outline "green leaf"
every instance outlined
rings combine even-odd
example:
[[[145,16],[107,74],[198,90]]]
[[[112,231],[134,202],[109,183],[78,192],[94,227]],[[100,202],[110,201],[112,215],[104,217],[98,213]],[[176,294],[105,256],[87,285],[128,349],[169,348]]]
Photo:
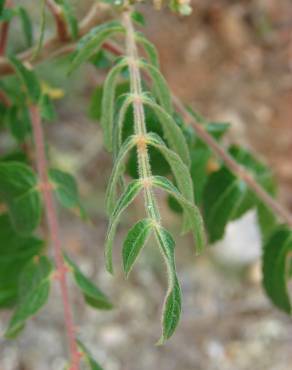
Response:
[[[148,106],[154,111],[158,118],[163,129],[164,135],[170,148],[176,152],[180,157],[185,164],[189,167],[190,165],[190,157],[188,147],[184,136],[180,128],[176,123],[174,119],[166,111],[153,101],[147,97],[143,96],[143,103]]]
[[[208,180],[208,174],[207,169],[208,163],[212,155],[210,148],[206,145],[196,145],[195,147],[190,149],[191,161],[190,173],[194,186],[194,190],[195,200],[197,204],[201,204],[203,199],[203,195],[204,189]]]
[[[24,267],[32,258],[39,254],[43,246],[43,241],[32,236],[24,237],[16,233],[12,227],[9,218],[7,214],[2,214],[0,217],[0,307],[8,307],[13,305],[17,302],[18,294],[18,281]]]
[[[257,220],[261,231],[262,237],[264,241],[269,237],[274,230],[277,225],[277,219],[273,211],[270,210],[263,202],[259,202],[257,206]]]
[[[28,96],[33,103],[37,104],[41,95],[41,88],[37,77],[35,73],[24,66],[24,64],[14,56],[10,56],[9,59],[18,76],[22,82],[26,90],[26,92]]]
[[[107,233],[105,249],[106,267],[109,272],[113,273],[112,258],[112,249],[113,241],[118,223],[122,212],[129,206],[141,190],[143,186],[140,180],[134,180],[129,184],[124,192],[121,196],[112,214],[109,225]]]
[[[212,243],[222,238],[224,234],[225,227],[229,221],[233,219],[244,196],[247,188],[245,184],[237,179],[229,170],[224,167],[210,176],[204,192],[203,201],[203,210],[204,218],[210,242]]]
[[[65,260],[68,265],[72,271],[76,285],[77,285],[83,294],[85,300],[87,304],[97,309],[104,310],[108,310],[113,308],[113,306],[106,295],[98,288],[97,288],[95,284],[85,276],[74,262],[65,254]]]
[[[57,116],[56,113],[54,106],[51,99],[50,98],[47,94],[43,94],[41,97],[40,102],[40,106],[41,116],[44,120],[51,121],[55,120]]]
[[[91,354],[85,346],[80,340],[77,341],[79,349],[83,356],[81,357],[84,358],[88,365],[90,370],[103,370],[101,366],[94,360]]]
[[[102,106],[101,125],[103,129],[104,133],[104,140],[105,146],[110,152],[112,149],[113,124],[114,112],[114,103],[115,95],[117,84],[117,80],[122,70],[126,67],[128,62],[126,58],[122,58],[112,69],[109,73],[104,83],[102,99]]]
[[[264,246],[263,251],[263,285],[267,294],[273,303],[280,309],[291,315],[291,302],[288,289],[289,267],[291,262],[292,242],[292,235],[291,230],[284,226],[281,226],[273,233],[271,237]]]
[[[101,105],[103,93],[103,87],[101,86],[97,86],[92,95],[91,98],[89,110],[89,114],[90,118],[94,119],[99,121],[101,117],[102,114],[101,109]]]
[[[20,279],[19,292],[19,303],[9,323],[5,336],[9,338],[15,336],[23,327],[27,319],[35,315],[44,305],[48,299],[50,287],[50,279],[53,269],[52,264],[48,258],[44,256],[42,256],[37,259],[29,262],[22,272]]]
[[[151,79],[153,84],[153,88],[155,97],[158,99],[161,105],[168,114],[171,115],[173,114],[172,100],[169,88],[166,81],[161,73],[157,68],[150,64],[142,60],[139,63],[140,68],[144,69]]]
[[[27,108],[28,107],[24,107],[13,105],[7,109],[6,117],[6,122],[14,138],[20,143],[24,141],[31,132],[31,126],[29,114]]]
[[[56,169],[49,169],[49,177],[51,182],[55,187],[54,191],[58,200],[63,207],[71,209],[79,209],[81,216],[84,216],[84,211],[81,205],[79,193],[77,184],[75,178],[70,174],[60,170]]]
[[[158,69],[159,69],[159,60],[157,52],[155,47],[141,32],[137,32],[136,31],[135,36],[136,41],[142,45],[148,56],[149,60],[149,61],[152,65]]]
[[[199,209],[193,204],[188,201],[179,191],[167,178],[159,176],[152,176],[152,182],[153,186],[157,187],[165,191],[177,200],[182,207],[185,211],[188,217],[188,221],[191,226],[193,233],[196,246],[197,253],[201,253],[205,246],[205,236],[203,222]]]
[[[136,144],[138,138],[134,135],[130,135],[132,136],[128,137],[121,147],[117,156],[111,176],[109,180],[109,184],[107,189],[106,198],[106,205],[107,211],[110,215],[112,213],[114,206],[116,202],[117,190],[118,181],[120,177],[124,170],[124,163],[125,159],[131,150]]]
[[[140,252],[145,244],[151,233],[153,226],[153,219],[143,219],[135,224],[130,230],[127,235],[126,239],[124,240],[122,253],[123,257],[123,267],[127,277],[128,276]]]
[[[112,147],[113,145],[113,151],[114,155],[117,155],[117,153],[122,144],[123,138],[123,132],[124,126],[128,117],[128,111],[130,107],[133,102],[133,95],[129,93],[129,94],[126,93],[119,97],[118,104],[121,100],[123,101],[117,114],[115,115],[117,116],[114,121],[113,132],[112,134],[113,138]],[[135,127],[133,123],[132,128]]]
[[[28,13],[24,7],[20,6],[18,9],[18,10],[22,25],[22,29],[26,40],[27,46],[30,47],[33,45],[33,30],[32,23],[30,17]]]
[[[37,188],[37,179],[31,168],[24,164],[10,161],[12,162],[0,162],[0,197],[6,204],[8,208],[11,221],[16,231],[22,234],[29,234],[38,226],[40,221],[42,208],[40,194]]]
[[[71,3],[67,0],[55,0],[56,3],[59,4],[62,9],[64,16],[68,24],[70,29],[70,33],[73,39],[76,39],[78,36],[78,22],[74,14],[74,12]]]
[[[171,337],[175,330],[179,321],[181,312],[181,290],[177,279],[175,265],[174,251],[175,247],[175,243],[170,233],[161,226],[155,226],[155,235],[157,240],[163,257],[165,261],[167,267],[168,283],[168,288],[163,309],[162,320],[162,335],[158,343],[158,344],[162,344]]]
[[[131,17],[133,21],[137,23],[137,24],[141,26],[145,26],[145,19],[142,13],[138,12],[139,11],[135,11],[131,13]]]
[[[158,149],[167,161],[168,162],[173,174],[178,187],[183,196],[190,202],[193,203],[194,199],[193,194],[193,187],[192,180],[190,176],[189,171],[187,167],[183,162],[181,158],[174,152],[167,147],[163,141],[157,134],[153,133],[149,133],[147,136],[147,144],[152,146]]]
[[[107,39],[115,34],[124,32],[124,28],[120,23],[116,21],[112,21],[95,27],[88,33],[78,42],[77,49],[70,67],[69,72],[70,73],[78,67],[84,62],[89,59],[89,58],[93,53],[98,51],[106,40]]]

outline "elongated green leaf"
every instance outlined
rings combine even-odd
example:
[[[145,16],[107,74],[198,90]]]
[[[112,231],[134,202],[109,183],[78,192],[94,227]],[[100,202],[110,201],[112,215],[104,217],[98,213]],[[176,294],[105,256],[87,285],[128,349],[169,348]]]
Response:
[[[41,95],[41,90],[39,82],[35,73],[24,66],[22,62],[18,60],[15,56],[10,56],[9,59],[18,76],[24,85],[25,88],[28,96],[31,100],[34,103],[38,103],[39,99]]]
[[[81,352],[82,356],[85,360],[88,365],[90,370],[103,370],[103,369],[96,361],[92,356],[91,354],[85,346],[80,340],[76,341],[78,342],[79,351]]]
[[[25,266],[31,259],[39,254],[43,246],[43,241],[32,236],[24,237],[16,233],[12,227],[9,218],[7,214],[2,214],[0,217],[0,307],[10,307],[17,303],[18,293],[18,286],[19,278]]]
[[[73,209],[79,209],[81,216],[85,215],[83,209],[81,205],[79,193],[77,183],[74,177],[70,174],[60,170],[56,169],[50,169],[49,174],[50,181],[54,185],[55,189],[56,196],[61,205],[66,208]]]
[[[193,190],[193,185],[188,168],[183,162],[181,158],[174,152],[167,147],[163,141],[157,134],[153,133],[149,133],[147,136],[147,144],[148,144],[158,149],[167,161],[168,162],[173,174],[178,187],[183,196],[191,203],[195,202],[194,201]]]
[[[34,173],[27,165],[20,163],[10,161],[12,162],[0,162],[0,197],[6,204],[9,210],[9,214],[13,225],[16,231],[23,234],[29,234],[39,225],[42,210],[41,203],[40,194],[37,188],[37,179]]]
[[[159,60],[157,52],[155,46],[140,32],[136,32],[135,37],[137,42],[141,44],[146,52],[148,56],[149,60],[152,65],[158,69],[159,69]]]
[[[267,240],[273,232],[277,225],[277,219],[273,211],[270,210],[266,205],[261,202],[259,202],[257,206],[257,220],[261,231],[262,239],[263,241]]]
[[[281,226],[278,230],[273,233],[271,237],[264,246],[263,261],[263,283],[266,293],[274,304],[279,308],[291,315],[291,302],[287,285],[289,277],[289,266],[291,262],[292,244],[292,232],[286,226]]]
[[[113,153],[115,157],[121,147],[123,139],[123,131],[127,116],[129,107],[133,102],[133,95],[131,94],[124,94],[118,98],[117,104],[118,102],[119,104],[121,100],[122,102],[120,108],[116,114],[116,116],[114,120],[113,133]]]
[[[122,212],[128,207],[138,194],[141,190],[143,186],[140,180],[133,180],[128,186],[120,198],[118,202],[114,211],[113,211],[107,233],[105,249],[106,267],[109,272],[113,273],[112,258],[112,249],[113,241],[118,223]]]
[[[146,71],[146,72],[150,77],[152,79],[154,94],[157,98],[164,109],[169,115],[173,114],[172,100],[169,88],[166,81],[161,73],[157,68],[150,64],[144,61],[140,61],[139,64],[140,68],[141,68]]]
[[[19,15],[21,20],[23,32],[25,36],[27,45],[29,47],[31,47],[33,43],[33,30],[32,23],[30,17],[28,13],[24,7],[20,6],[18,9]]]
[[[178,280],[176,274],[174,252],[175,247],[175,243],[170,233],[161,226],[155,226],[155,234],[163,257],[165,261],[167,267],[168,279],[168,288],[163,309],[162,320],[162,335],[158,343],[158,344],[162,344],[171,337],[175,330],[179,321],[181,312],[181,292]]]
[[[152,182],[153,186],[157,187],[165,191],[176,199],[180,204],[185,211],[188,217],[188,220],[191,226],[193,233],[196,246],[197,253],[201,253],[205,246],[205,235],[204,231],[203,220],[199,210],[196,206],[188,201],[179,191],[167,178],[159,176],[152,176]]]
[[[74,14],[74,12],[71,3],[67,0],[55,0],[56,3],[60,5],[63,11],[64,16],[68,24],[70,29],[70,33],[73,39],[76,39],[78,36],[78,22]]]
[[[112,21],[95,27],[79,41],[75,55],[70,67],[69,72],[70,73],[78,67],[92,55],[93,53],[98,51],[102,45],[107,39],[115,34],[124,32],[124,29],[120,23],[116,21]]]
[[[123,58],[114,66],[108,75],[104,83],[102,99],[102,106],[101,125],[104,131],[104,140],[105,146],[110,152],[112,149],[113,124],[114,112],[114,102],[115,94],[117,83],[117,79],[122,70],[126,67],[127,63],[128,63],[126,58]]]
[[[116,195],[118,181],[121,175],[124,170],[124,162],[126,157],[132,149],[136,144],[137,139],[135,135],[130,135],[123,144],[117,156],[111,176],[109,180],[109,184],[107,190],[106,199],[106,203],[107,213],[111,214],[116,201]]]
[[[127,277],[128,276],[139,254],[146,242],[151,233],[153,226],[153,221],[150,219],[143,219],[135,224],[128,233],[123,245],[122,256],[123,254],[123,267]]]
[[[112,309],[113,305],[105,294],[91,281],[84,275],[76,264],[66,254],[65,256],[66,262],[69,266],[72,271],[74,278],[76,284],[82,292],[86,303],[93,307],[97,309],[104,310]]]
[[[170,115],[162,108],[152,100],[144,96],[143,99],[143,103],[148,106],[154,111],[158,118],[160,122],[163,129],[164,135],[168,143],[170,148],[174,150],[181,158],[185,164],[189,167],[190,165],[190,157],[188,148],[183,134],[181,130],[174,120],[171,115]]]
[[[204,192],[203,203],[204,218],[209,237],[209,241],[212,243],[222,238],[224,234],[225,227],[230,220],[232,220],[246,192],[246,185],[235,177],[230,171],[223,167],[222,169],[212,174],[209,179]]]
[[[39,259],[31,261],[24,269],[20,277],[19,296],[19,303],[11,319],[7,330],[5,334],[8,337],[12,337],[22,329],[27,319],[35,315],[44,305],[47,301],[49,295],[50,283],[50,279],[53,269],[52,264],[48,258],[42,255]]]

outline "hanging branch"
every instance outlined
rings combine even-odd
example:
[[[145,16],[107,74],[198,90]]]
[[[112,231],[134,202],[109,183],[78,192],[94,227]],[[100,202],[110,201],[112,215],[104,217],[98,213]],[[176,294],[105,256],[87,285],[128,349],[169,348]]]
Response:
[[[247,184],[250,189],[255,192],[258,196],[274,213],[291,227],[292,227],[292,217],[290,212],[264,190],[248,172],[229,155],[198,122],[192,117],[179,99],[175,95],[171,95],[176,108],[183,116],[187,123],[189,123],[195,130],[197,134],[204,142],[208,144],[213,151],[225,164],[228,168]],[[34,63],[38,63],[53,57],[70,53],[75,50],[77,44],[69,42],[65,45],[56,37],[50,39],[45,43],[41,53],[39,54]],[[99,19],[98,12],[98,6],[95,4],[90,10],[84,20],[80,22],[78,39],[79,38],[86,34],[94,25],[98,24]],[[14,73],[13,69],[6,58],[0,58],[0,75],[5,75]],[[118,46],[111,42],[107,42],[102,45],[104,49],[116,55],[124,55],[123,50]],[[33,48],[19,55],[21,60],[29,60],[34,50]]]
[[[68,290],[66,278],[67,269],[64,261],[61,242],[59,234],[59,228],[56,209],[55,208],[51,185],[50,185],[48,177],[48,167],[45,152],[45,145],[39,109],[35,104],[30,107],[30,113],[33,131],[36,153],[36,161],[37,169],[40,181],[41,190],[43,195],[46,216],[50,235],[54,250],[54,254],[57,271],[57,277],[59,281],[64,311],[65,324],[68,338],[71,357],[71,365],[70,370],[79,370],[79,366],[80,354],[79,355],[73,320],[73,316],[69,300]]]

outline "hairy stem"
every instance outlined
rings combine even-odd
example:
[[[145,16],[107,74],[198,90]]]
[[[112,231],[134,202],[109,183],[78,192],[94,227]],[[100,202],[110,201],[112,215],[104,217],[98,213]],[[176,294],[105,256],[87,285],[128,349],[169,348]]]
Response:
[[[138,65],[139,60],[135,38],[135,33],[132,22],[130,12],[124,12],[123,18],[126,30],[126,53],[129,58],[130,86],[131,92],[135,97],[133,103],[135,128],[135,132],[139,139],[137,147],[138,164],[140,177],[144,183],[144,190],[145,204],[147,208],[148,216],[158,223],[160,222],[160,217],[157,202],[151,186],[151,182],[149,182],[152,175],[150,164],[149,155],[145,140],[147,131],[145,121],[145,113],[142,98],[143,91],[142,90],[140,71]]]
[[[30,112],[36,153],[36,164],[44,201],[44,206],[47,220],[50,236],[54,250],[54,254],[55,260],[61,292],[62,301],[63,303],[65,324],[67,333],[71,358],[71,366],[70,370],[79,370],[79,354],[76,340],[72,313],[69,298],[66,276],[67,270],[64,261],[61,242],[59,234],[59,228],[57,214],[54,203],[52,191],[48,177],[48,166],[45,151],[45,145],[39,108],[33,104],[30,108]]]

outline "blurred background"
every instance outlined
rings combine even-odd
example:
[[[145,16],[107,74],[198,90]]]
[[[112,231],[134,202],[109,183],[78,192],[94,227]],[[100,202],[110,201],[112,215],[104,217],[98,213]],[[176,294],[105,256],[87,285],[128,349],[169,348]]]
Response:
[[[52,162],[56,166],[74,173],[79,180],[80,191],[92,222],[83,223],[72,214],[59,210],[63,245],[79,263],[83,271],[93,278],[115,303],[115,309],[109,312],[95,311],[86,307],[77,291],[72,288],[71,295],[79,335],[106,370],[290,370],[292,361],[292,324],[290,319],[272,306],[265,296],[261,287],[260,240],[253,211],[228,227],[224,240],[211,247],[200,257],[195,257],[191,237],[179,237],[180,220],[168,210],[162,198],[161,207],[165,224],[176,236],[177,268],[183,291],[183,311],[180,324],[175,334],[164,347],[154,345],[160,334],[160,313],[166,286],[165,274],[155,243],[149,241],[128,281],[124,278],[120,266],[121,243],[129,227],[143,212],[143,205],[138,202],[124,215],[115,244],[115,257],[116,274],[112,277],[105,271],[103,251],[107,220],[104,208],[105,191],[112,165],[111,156],[104,151],[99,125],[87,115],[90,97],[96,86],[103,81],[105,75],[90,66],[85,66],[69,78],[66,75],[66,67],[62,61],[50,61],[38,66],[38,72],[52,87],[64,90],[64,97],[56,102],[59,119],[45,127]],[[146,19],[145,33],[158,48],[163,73],[175,94],[211,120],[231,122],[232,126],[227,140],[245,145],[272,166],[278,180],[280,201],[292,211],[292,133],[292,0],[192,0],[193,12],[190,17],[180,17],[167,10],[156,12],[150,4],[138,6]],[[64,339],[63,316],[58,287],[53,286],[49,303],[28,325],[17,341],[0,341],[0,370],[58,370],[64,367],[66,346]],[[35,20],[35,33],[39,32],[40,9],[35,1],[25,0],[21,4],[27,7]],[[10,32],[11,46],[21,49],[21,34],[16,22]],[[75,0],[76,14],[85,14],[92,2]],[[0,312],[0,332],[4,331],[10,312]],[[52,23],[48,33],[55,31]]]

